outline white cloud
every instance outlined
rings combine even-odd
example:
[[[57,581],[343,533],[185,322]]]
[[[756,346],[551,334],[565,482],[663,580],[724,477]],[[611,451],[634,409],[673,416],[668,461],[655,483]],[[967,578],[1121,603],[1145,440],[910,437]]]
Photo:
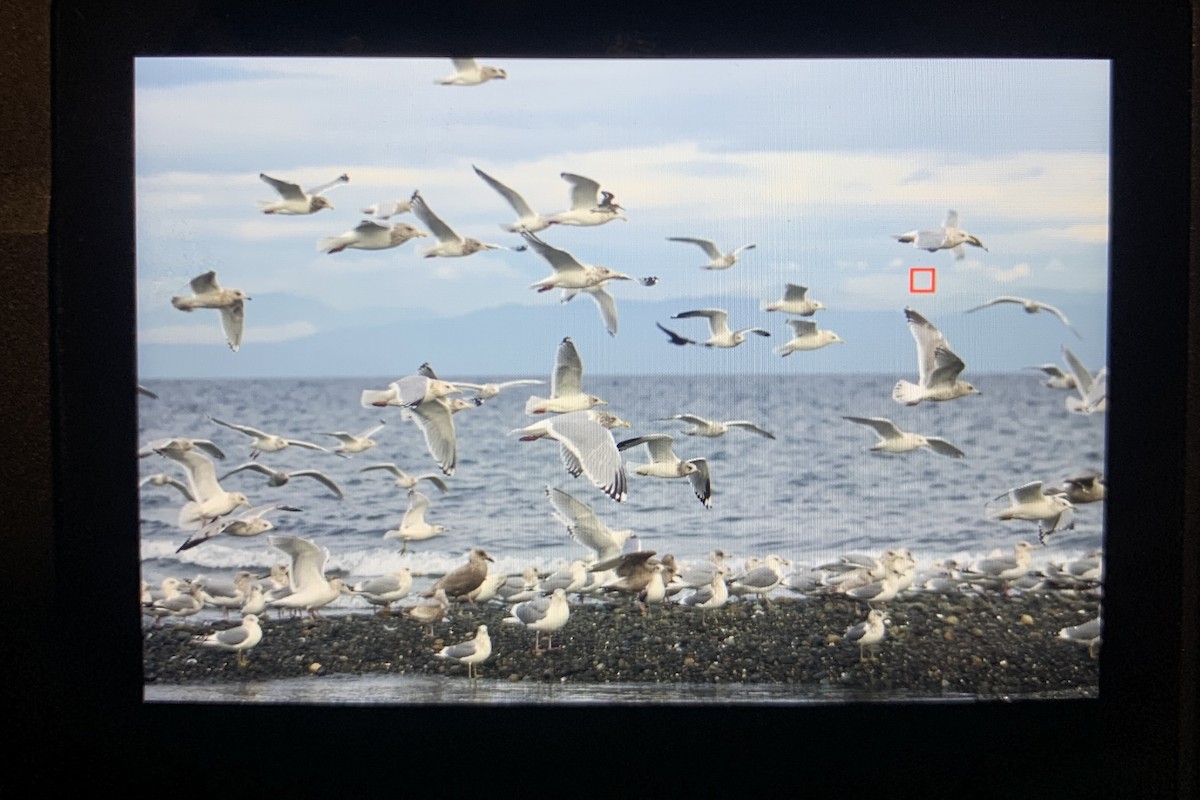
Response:
[[[1030,266],[1025,263],[1020,263],[1007,270],[1003,270],[992,268],[988,270],[990,277],[999,282],[1010,282],[1024,277],[1028,277],[1031,273]]]

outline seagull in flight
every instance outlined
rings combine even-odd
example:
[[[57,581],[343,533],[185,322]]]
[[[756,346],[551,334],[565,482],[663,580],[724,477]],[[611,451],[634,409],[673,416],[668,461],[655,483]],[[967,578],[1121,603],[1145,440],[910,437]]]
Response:
[[[333,492],[339,500],[344,499],[344,494],[335,482],[321,471],[304,469],[288,472],[273,469],[255,461],[251,461],[238,466],[223,475],[218,480],[224,480],[235,473],[247,470],[255,471],[268,477],[268,486],[279,487],[286,485],[292,478],[301,477],[309,477],[321,483]]]
[[[216,272],[211,270],[189,281],[189,285],[193,293],[191,296],[175,296],[170,299],[175,308],[189,313],[197,308],[211,308],[220,310],[222,327],[228,344],[232,351],[237,352],[242,341],[244,326],[244,301],[252,299],[239,289],[228,289],[221,287],[216,278]]]
[[[485,250],[504,249],[498,245],[486,243],[473,238],[466,238],[457,233],[430,209],[422,196],[417,191],[412,195],[411,204],[412,212],[439,240],[438,244],[424,251],[424,257],[461,257]]]
[[[930,437],[902,431],[890,420],[876,417],[868,418],[845,416],[842,419],[871,427],[879,437],[879,441],[870,448],[872,451],[894,453],[908,452],[920,448],[927,448],[933,452],[955,458],[962,458],[965,454],[944,439],[937,437]]]
[[[455,69],[455,73],[434,82],[440,85],[473,86],[482,84],[494,79],[508,79],[506,70],[493,66],[480,65],[475,58],[451,58]]]
[[[444,494],[449,490],[445,481],[438,475],[434,473],[428,473],[417,476],[410,475],[393,462],[370,465],[359,470],[361,472],[376,470],[386,470],[396,478],[394,482],[397,487],[405,489],[411,489],[416,486],[419,481],[425,480],[433,484]]]
[[[614,337],[617,332],[617,311],[614,298],[603,288],[611,280],[634,280],[629,276],[605,266],[584,265],[568,252],[551,246],[529,231],[521,231],[522,235],[532,248],[552,266],[554,274],[529,286],[541,293],[557,288],[563,290],[562,302],[569,302],[580,291],[587,292],[596,303],[608,333]]]
[[[626,216],[620,213],[624,209],[614,201],[615,196],[612,192],[601,191],[599,183],[592,179],[563,171],[559,176],[572,185],[570,209],[550,215],[545,219],[550,225],[557,224],[576,226],[594,226],[601,225],[616,219],[629,220]]]
[[[767,337],[771,335],[769,331],[761,328],[750,328],[733,331],[728,324],[728,312],[721,309],[697,309],[683,312],[673,315],[672,319],[700,317],[707,318],[710,327],[711,335],[709,339],[703,342],[686,339],[658,325],[672,337],[671,343],[680,345],[688,343],[701,344],[706,347],[733,348],[743,343],[749,333]]]
[[[762,309],[768,312],[780,312],[802,316],[812,316],[816,311],[825,309],[824,304],[819,301],[807,298],[808,287],[789,283],[785,287],[785,292],[782,300],[765,302]]]
[[[892,237],[903,243],[912,243],[916,248],[934,252],[940,249],[951,249],[957,260],[965,259],[965,243],[988,251],[977,237],[958,227],[958,213],[954,210],[949,210],[941,228],[912,231]]]
[[[531,395],[526,402],[525,413],[529,415],[548,413],[558,414],[590,409],[597,405],[607,405],[606,401],[596,396],[585,394],[582,390],[582,361],[572,339],[566,336],[560,343],[556,351],[554,370],[551,376],[551,389],[549,399]]]
[[[712,241],[704,239],[684,237],[667,237],[667,241],[690,243],[701,247],[711,260],[701,268],[708,270],[722,270],[730,268],[736,263],[741,252],[755,248],[756,244],[749,244],[743,245],[727,253],[720,250]]]
[[[615,501],[624,502],[627,497],[627,481],[625,469],[611,430],[618,427],[632,427],[629,423],[608,412],[594,409],[588,409],[555,415],[526,427],[511,431],[509,435],[519,435],[520,441],[533,441],[544,438],[558,441],[560,445],[560,457],[569,474],[576,477],[583,472],[594,485]]]
[[[522,196],[512,189],[481,170],[477,166],[471,165],[476,174],[505,199],[518,215],[518,222],[500,226],[506,231],[515,233],[526,232],[536,232],[548,228],[552,223],[537,212],[526,202]]]
[[[325,452],[330,452],[327,448],[310,442],[286,438],[247,426],[225,422],[214,417],[208,417],[212,422],[247,435],[253,439],[250,457],[255,460],[263,452],[277,452],[289,446],[293,446]]]
[[[775,436],[752,422],[745,420],[716,421],[707,419],[691,414],[678,414],[665,418],[661,418],[656,421],[679,420],[692,424],[694,426],[682,432],[688,436],[717,437],[724,435],[729,429],[743,429],[770,439],[775,439]]]
[[[786,322],[793,330],[793,337],[781,346],[776,348],[776,352],[785,357],[796,351],[805,351],[819,349],[831,344],[846,342],[839,335],[832,331],[818,328],[816,321],[790,319]]]
[[[1071,324],[1063,312],[1054,306],[1031,299],[1014,296],[999,296],[981,305],[968,309],[966,313],[972,313],[982,309],[1001,304],[1017,304],[1023,306],[1025,312],[1031,314],[1046,311],[1054,315],[1079,338],[1083,339],[1081,335]]]
[[[972,385],[958,378],[967,365],[951,351],[945,336],[931,323],[911,308],[905,308],[905,314],[912,334],[916,342],[919,377],[917,385],[901,379],[893,388],[893,400],[908,405],[916,405],[923,400],[946,401],[981,392]]]
[[[387,225],[364,219],[354,228],[341,235],[322,238],[317,245],[317,251],[331,254],[340,252],[346,249],[381,250],[397,247],[414,238],[428,236],[428,234],[407,223],[397,223],[393,225]]]
[[[553,516],[564,526],[576,541],[595,552],[597,560],[603,561],[621,556],[624,544],[632,537],[632,529],[614,530],[603,523],[590,506],[562,490],[547,486],[546,492],[553,509]]]
[[[1069,529],[1074,527],[1072,520],[1074,504],[1063,494],[1045,494],[1043,481],[1034,481],[999,495],[990,502],[1007,499],[1010,504],[1006,507],[988,511],[989,518],[1005,521],[1017,519],[1037,522],[1039,539],[1044,543],[1044,536],[1065,528]]]
[[[259,201],[258,205],[263,214],[305,215],[314,213],[324,208],[334,209],[333,204],[323,196],[324,192],[336,186],[349,182],[349,176],[344,174],[329,182],[305,191],[297,184],[277,179],[260,173],[259,178],[274,188],[280,194],[280,199],[273,201]]]
[[[651,457],[652,462],[633,467],[633,472],[638,475],[670,479],[687,477],[695,494],[706,508],[711,508],[712,489],[710,473],[707,459],[701,458],[682,460],[673,452],[673,437],[666,434],[648,434],[617,442],[617,449],[622,451],[645,444]]]

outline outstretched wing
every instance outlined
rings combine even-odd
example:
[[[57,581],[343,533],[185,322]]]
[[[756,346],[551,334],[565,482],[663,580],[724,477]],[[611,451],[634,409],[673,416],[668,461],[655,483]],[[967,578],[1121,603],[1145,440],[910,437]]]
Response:
[[[488,175],[473,165],[475,173],[505,199],[521,218],[538,216],[520,194],[516,192],[509,187]]]
[[[574,344],[570,337],[565,337],[557,349],[555,366],[551,381],[551,397],[558,397],[582,392],[582,361]]]
[[[463,238],[459,235],[436,215],[431,210],[427,205],[423,197],[417,191],[412,195],[411,202],[412,211],[430,230],[441,242],[457,242]]]
[[[702,239],[685,237],[667,237],[667,241],[672,241],[690,243],[697,245],[702,248],[709,257],[713,259],[721,258],[724,254],[720,251],[712,241]]]
[[[305,194],[299,185],[273,178],[264,174],[260,173],[260,179],[272,186],[285,200],[297,200],[301,201],[305,200]]]
[[[600,186],[596,181],[579,175],[563,172],[560,177],[572,184],[571,199],[571,210],[590,209],[597,205]]]

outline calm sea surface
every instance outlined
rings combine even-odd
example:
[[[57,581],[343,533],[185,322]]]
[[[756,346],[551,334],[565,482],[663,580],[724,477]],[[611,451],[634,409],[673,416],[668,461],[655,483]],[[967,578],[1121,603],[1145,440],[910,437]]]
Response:
[[[319,469],[343,488],[341,502],[322,485],[302,476],[276,489],[260,474],[245,470],[220,481],[225,489],[245,492],[254,505],[285,502],[304,510],[270,515],[279,532],[310,538],[329,550],[328,568],[346,573],[351,583],[409,566],[419,575],[414,591],[461,562],[472,547],[485,547],[502,571],[517,575],[530,563],[549,571],[589,555],[552,516],[544,487],[557,486],[590,505],[611,529],[633,528],[644,548],[673,554],[682,562],[701,561],[715,547],[732,554],[735,567],[748,557],[778,553],[796,565],[821,563],[842,554],[908,547],[922,566],[949,556],[968,560],[1037,536],[1032,523],[989,521],[984,504],[1007,490],[1038,479],[1052,485],[1081,470],[1104,468],[1104,415],[1074,416],[1064,408],[1065,393],[1041,386],[1040,374],[979,375],[971,379],[983,394],[945,403],[902,407],[890,398],[895,375],[585,377],[585,389],[606,399],[611,410],[634,425],[616,438],[659,432],[673,434],[679,457],[709,459],[714,492],[712,509],[703,508],[686,481],[629,476],[629,499],[616,504],[582,477],[573,480],[562,468],[556,442],[521,442],[508,432],[537,420],[522,413],[529,393],[546,394],[548,386],[513,387],[479,407],[455,414],[459,462],[445,495],[425,481],[419,489],[432,500],[426,519],[450,528],[438,538],[412,544],[407,554],[383,533],[398,526],[409,501],[386,471],[359,472],[368,465],[392,461],[411,474],[440,472],[425,447],[422,434],[397,408],[364,409],[359,402],[362,389],[385,388],[391,378],[262,380],[148,380],[159,399],[140,399],[140,441],[179,436],[214,440],[225,452],[218,476],[249,460],[250,438],[211,422],[210,417],[332,447],[339,443],[327,431],[361,432],[384,421],[374,449],[348,458],[297,447],[260,455],[259,462],[280,470]],[[238,569],[264,570],[286,558],[262,536],[246,539],[221,537],[176,554],[187,533],[174,524],[183,498],[170,486],[141,489],[141,554],[143,579],[157,585],[164,577],[229,576]],[[967,454],[962,460],[922,451],[896,455],[870,453],[874,431],[842,419],[843,415],[888,417],[904,430],[947,439]],[[1036,555],[1034,566],[1080,555],[1102,546],[1102,503],[1078,508],[1075,529],[1054,534]],[[679,412],[720,420],[747,419],[776,434],[773,441],[739,429],[715,439],[685,436],[683,422],[656,420]],[[184,479],[180,464],[157,455],[140,460],[142,475],[162,472]],[[627,465],[649,461],[644,447],[625,452]],[[155,687],[158,699],[181,699],[185,690]],[[448,376],[474,382],[531,376]],[[337,604],[357,609],[363,601],[343,597]]]

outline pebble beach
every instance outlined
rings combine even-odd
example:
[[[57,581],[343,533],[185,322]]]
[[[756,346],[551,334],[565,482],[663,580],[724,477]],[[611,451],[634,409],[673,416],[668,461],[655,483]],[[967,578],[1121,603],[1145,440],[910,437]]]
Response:
[[[432,630],[399,613],[344,612],[319,619],[262,619],[263,637],[240,668],[236,654],[197,646],[192,637],[237,624],[236,614],[231,620],[168,621],[156,628],[144,623],[144,683],[150,685],[244,682],[336,675],[440,675],[468,682],[467,666],[435,655],[442,648],[471,638],[480,624],[488,625],[493,653],[481,666],[481,681],[536,682],[568,684],[645,683],[712,684],[784,684],[861,691],[865,696],[930,698],[969,695],[982,699],[1097,697],[1099,684],[1098,650],[1057,637],[1060,630],[1097,617],[1100,599],[1070,592],[1026,593],[1008,596],[987,594],[922,595],[889,603],[887,637],[864,651],[842,638],[847,628],[865,619],[866,606],[841,596],[775,597],[769,605],[744,600],[707,613],[671,604],[643,611],[628,601],[573,604],[567,624],[554,636],[552,648],[534,652],[534,631],[504,621],[505,607],[456,604]]]

